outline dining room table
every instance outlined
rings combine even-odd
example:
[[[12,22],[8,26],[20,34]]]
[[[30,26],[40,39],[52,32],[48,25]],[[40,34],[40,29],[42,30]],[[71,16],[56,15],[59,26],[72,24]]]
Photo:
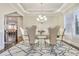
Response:
[[[48,39],[48,35],[43,33],[45,33],[45,31],[43,30],[38,30],[38,33],[40,33],[36,35],[36,40],[37,38],[39,42],[39,46],[42,50],[42,48],[45,48],[46,44],[45,40]]]

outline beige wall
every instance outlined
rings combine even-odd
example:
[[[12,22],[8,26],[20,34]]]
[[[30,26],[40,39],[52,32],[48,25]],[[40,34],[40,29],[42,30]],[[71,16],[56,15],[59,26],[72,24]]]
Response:
[[[27,27],[34,25],[36,25],[38,29],[45,29],[45,30],[49,27],[53,27],[57,25],[60,25],[62,27],[64,26],[64,22],[63,18],[64,20],[63,15],[64,14],[58,13],[54,15],[48,15],[47,18],[48,19],[45,23],[41,24],[35,19],[39,16],[35,15],[37,16],[33,15],[25,15],[24,18],[23,22],[24,28]]]

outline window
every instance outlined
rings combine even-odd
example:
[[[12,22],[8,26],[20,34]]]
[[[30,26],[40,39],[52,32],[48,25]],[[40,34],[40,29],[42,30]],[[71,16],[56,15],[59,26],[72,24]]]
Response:
[[[65,15],[65,19],[64,22],[65,20],[64,25],[65,29],[65,33],[72,34],[74,33],[74,28],[73,30],[74,22],[74,17],[72,12],[71,14],[69,14]]]
[[[73,35],[79,35],[79,11],[75,11],[77,12],[70,13],[65,15],[65,23],[64,21],[65,33],[67,33]]]
[[[78,36],[79,32],[79,16],[77,15],[75,15],[75,23],[76,21],[75,26],[76,27],[75,30],[77,31],[75,31]]]

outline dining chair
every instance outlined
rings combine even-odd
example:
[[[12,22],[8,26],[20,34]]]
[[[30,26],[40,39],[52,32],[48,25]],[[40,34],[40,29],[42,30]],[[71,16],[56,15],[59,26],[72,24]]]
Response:
[[[58,26],[57,26],[53,28],[48,28],[49,36],[50,45],[51,49],[50,53],[52,53],[52,52],[56,54],[54,55],[58,55],[55,53],[54,46],[56,45],[57,37],[58,32],[60,27]]]
[[[35,42],[36,32],[36,26],[34,24],[33,26],[27,29],[27,31],[29,39],[29,43],[31,47],[31,49],[34,49]]]
[[[59,39],[62,40],[63,40],[64,32],[65,30],[62,28],[60,28],[59,33]]]
[[[60,28],[57,36],[58,36],[57,39],[57,46],[60,46],[60,48],[63,44],[62,43],[64,35],[64,28]]]
[[[21,26],[20,28],[21,34],[24,44],[26,45],[28,41],[25,35],[25,32],[23,28]]]

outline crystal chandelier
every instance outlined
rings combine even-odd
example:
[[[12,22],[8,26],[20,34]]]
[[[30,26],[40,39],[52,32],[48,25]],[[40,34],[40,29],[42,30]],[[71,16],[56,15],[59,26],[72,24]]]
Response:
[[[47,21],[47,17],[46,16],[42,14],[43,10],[42,9],[43,4],[41,3],[41,14],[37,16],[39,17],[36,19],[36,20],[42,24],[43,23],[46,21]]]

